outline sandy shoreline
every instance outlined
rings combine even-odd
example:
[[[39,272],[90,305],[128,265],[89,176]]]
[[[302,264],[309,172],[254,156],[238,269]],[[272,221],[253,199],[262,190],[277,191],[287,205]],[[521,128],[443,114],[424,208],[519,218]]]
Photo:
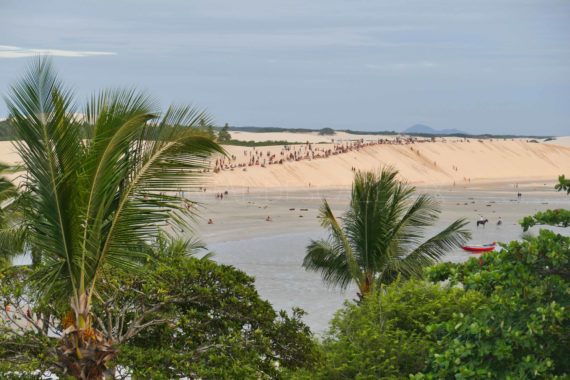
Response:
[[[316,218],[322,199],[326,198],[336,212],[340,213],[347,207],[350,196],[350,188],[322,189],[258,189],[247,191],[229,191],[222,201],[215,197],[216,190],[208,190],[204,193],[189,193],[188,198],[198,202],[198,211],[200,215],[197,220],[196,231],[206,243],[212,243],[256,237],[319,230],[319,220]],[[481,215],[491,219],[501,216],[506,224],[516,225],[516,239],[519,235],[518,220],[524,216],[549,208],[570,208],[570,199],[565,193],[555,192],[554,187],[555,182],[551,179],[547,182],[528,181],[519,183],[517,188],[508,183],[478,184],[463,188],[444,186],[417,186],[418,193],[428,193],[440,201],[442,211],[441,224],[463,216],[473,222]],[[524,197],[518,202],[516,195],[520,191]],[[205,222],[211,218],[215,224],[209,225]],[[264,221],[268,215],[272,218],[271,222]]]

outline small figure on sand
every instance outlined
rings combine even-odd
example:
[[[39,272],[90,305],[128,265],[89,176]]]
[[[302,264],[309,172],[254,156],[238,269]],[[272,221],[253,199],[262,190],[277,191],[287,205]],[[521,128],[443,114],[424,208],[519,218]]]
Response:
[[[477,227],[479,227],[479,225],[482,225],[484,228],[485,226],[488,221],[488,219],[484,218],[483,218],[482,214],[476,224]]]
[[[519,192],[517,194],[517,199],[520,200],[521,200],[522,196],[522,194],[523,193]]]
[[[268,222],[271,222],[272,220],[273,219],[269,216],[267,216],[265,220]]]
[[[209,221],[206,223],[210,224],[214,224],[213,220],[211,218],[207,220]]]
[[[501,217],[499,217],[497,222],[497,226],[501,226],[502,225],[502,221]]]

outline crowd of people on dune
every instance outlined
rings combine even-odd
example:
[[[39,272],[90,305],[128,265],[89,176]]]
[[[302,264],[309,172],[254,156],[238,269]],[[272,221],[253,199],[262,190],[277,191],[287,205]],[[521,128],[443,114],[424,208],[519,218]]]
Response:
[[[398,137],[394,139],[388,139],[366,140],[362,139],[335,143],[333,139],[332,147],[328,143],[326,147],[322,147],[317,144],[312,143],[284,145],[278,153],[267,150],[253,148],[251,149],[244,149],[242,157],[233,156],[216,158],[213,171],[217,173],[224,170],[232,170],[241,168],[244,172],[249,167],[266,167],[269,165],[282,164],[288,162],[295,162],[305,160],[325,159],[334,156],[360,150],[367,147],[381,145],[405,145],[409,144],[435,142],[434,138]]]

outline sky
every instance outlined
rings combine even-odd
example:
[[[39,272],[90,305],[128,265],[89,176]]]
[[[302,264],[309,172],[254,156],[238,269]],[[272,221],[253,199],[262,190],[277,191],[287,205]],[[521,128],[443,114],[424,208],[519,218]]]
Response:
[[[91,2],[72,0],[0,0],[0,93],[6,95],[11,84],[21,76],[35,55],[51,55],[62,79],[75,90],[80,105],[92,93],[104,88],[135,87],[150,94],[164,107],[171,103],[191,104],[207,110],[219,125],[349,129],[370,131],[389,130],[400,131],[418,122],[438,129],[455,128],[470,133],[570,135],[570,0],[430,0],[239,0],[100,0]],[[3,100],[0,104],[0,118],[7,115]]]

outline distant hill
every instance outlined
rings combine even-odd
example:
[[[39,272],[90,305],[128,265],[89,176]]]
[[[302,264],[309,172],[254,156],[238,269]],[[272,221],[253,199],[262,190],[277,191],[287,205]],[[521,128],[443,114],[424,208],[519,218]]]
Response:
[[[422,134],[445,135],[458,135],[456,134],[466,135],[466,133],[462,131],[455,129],[446,129],[438,130],[426,125],[422,124],[416,124],[403,131],[403,133],[414,134]]]

